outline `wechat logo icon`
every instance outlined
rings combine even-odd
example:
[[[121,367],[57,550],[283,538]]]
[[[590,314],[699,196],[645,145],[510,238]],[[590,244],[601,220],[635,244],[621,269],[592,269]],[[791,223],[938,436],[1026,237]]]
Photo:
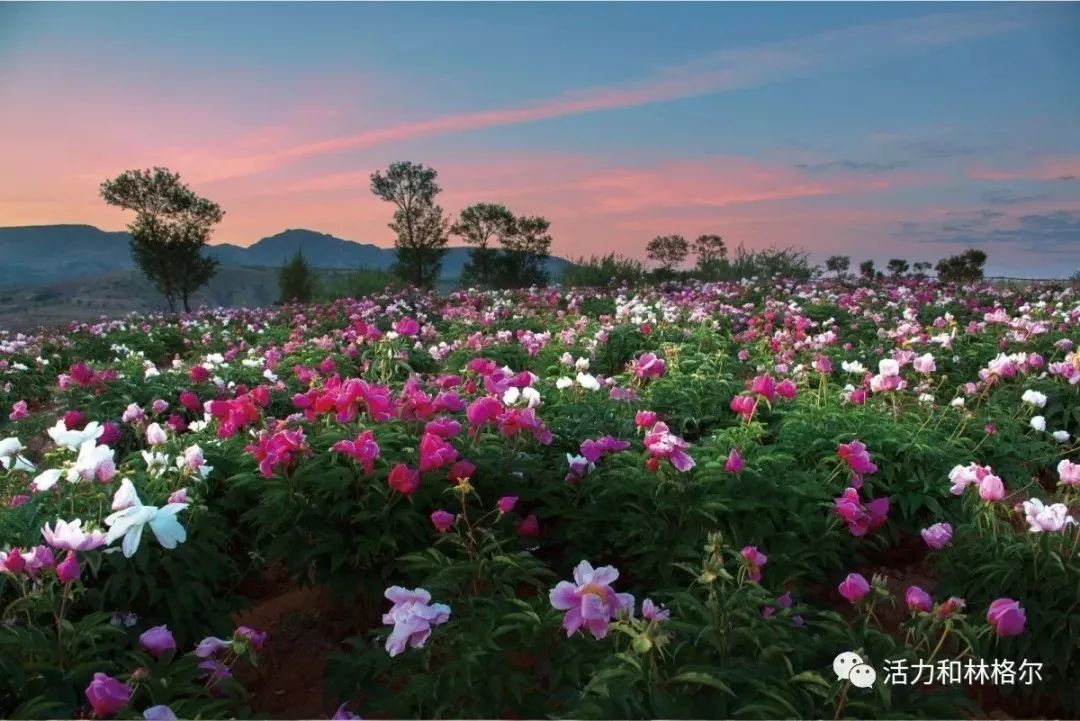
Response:
[[[874,668],[865,662],[858,654],[851,652],[842,652],[836,656],[833,662],[833,669],[837,678],[848,681],[853,685],[859,688],[871,688],[876,681],[876,672]]]

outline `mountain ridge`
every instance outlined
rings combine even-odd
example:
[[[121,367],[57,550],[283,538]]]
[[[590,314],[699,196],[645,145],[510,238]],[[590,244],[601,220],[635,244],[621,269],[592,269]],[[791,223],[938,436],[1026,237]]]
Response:
[[[125,231],[105,231],[91,224],[61,224],[0,227],[0,287],[9,288],[30,286],[96,276],[131,269],[133,265],[128,246],[130,235]],[[313,268],[335,269],[363,267],[386,270],[394,263],[394,249],[342,238],[327,233],[301,228],[291,228],[263,238],[247,246],[224,243],[208,245],[207,252],[218,259],[223,266],[280,267],[299,249]],[[469,248],[465,246],[450,246],[444,258],[441,279],[456,279],[467,261]],[[569,261],[553,256],[548,263],[549,271],[558,276]]]

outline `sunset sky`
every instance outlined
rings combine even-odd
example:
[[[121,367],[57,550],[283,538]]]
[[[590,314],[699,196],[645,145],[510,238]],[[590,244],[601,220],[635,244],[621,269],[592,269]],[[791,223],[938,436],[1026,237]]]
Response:
[[[1080,5],[1076,4],[317,4],[0,4],[0,226],[79,222],[120,230],[130,219],[99,200],[98,183],[124,169],[165,165],[227,211],[213,241],[246,245],[287,228],[308,228],[355,240],[391,246],[390,207],[370,195],[368,176],[396,159],[422,162],[439,170],[440,204],[453,214],[474,201],[503,202],[516,212],[550,217],[556,254],[570,257],[614,251],[642,258],[645,244],[655,234],[716,232],[747,247],[801,246],[817,261],[835,252],[854,258],[933,260],[969,246],[984,248],[997,275],[1061,276],[1080,270]]]

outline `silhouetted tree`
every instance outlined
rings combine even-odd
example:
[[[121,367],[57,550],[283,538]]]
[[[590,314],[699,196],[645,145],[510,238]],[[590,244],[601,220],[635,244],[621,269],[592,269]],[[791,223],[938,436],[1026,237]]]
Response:
[[[876,276],[875,264],[873,260],[866,260],[861,263],[859,267],[860,275],[864,280],[874,280]]]
[[[284,302],[310,302],[314,293],[314,277],[301,251],[298,249],[291,260],[280,268],[278,280],[280,293],[280,299]]]
[[[697,267],[703,274],[707,274],[720,262],[727,258],[727,248],[722,236],[714,234],[701,234],[693,241],[693,250],[697,257]]]
[[[681,235],[675,235],[657,236],[647,244],[647,257],[651,260],[657,262],[664,271],[669,272],[684,261],[689,251],[688,241]]]
[[[850,257],[846,256],[834,255],[826,259],[825,265],[827,270],[835,273],[837,278],[846,273],[850,266]]]
[[[932,265],[930,262],[920,261],[913,264],[914,275],[916,278],[923,279],[927,278],[927,272],[931,269]]]
[[[889,260],[887,266],[888,269],[893,278],[898,278],[908,272],[909,268],[909,264],[905,259],[895,258]]]
[[[392,272],[399,277],[419,287],[431,288],[438,279],[442,264],[442,259],[448,240],[449,221],[444,215],[441,206],[433,205],[420,205],[417,213],[411,215],[411,222],[406,222],[406,213],[400,210],[394,213],[394,221],[388,226],[401,237],[406,227],[412,240],[409,244],[399,244]]]
[[[548,281],[546,264],[549,257],[552,238],[550,234],[550,221],[541,216],[522,216],[514,221],[511,232],[502,239],[504,251],[500,259],[501,270],[499,280],[502,287],[520,287],[545,285]]]
[[[470,259],[463,269],[461,279],[462,286],[477,285],[489,288],[493,283],[498,263],[498,252],[487,244],[493,239],[505,245],[507,238],[514,233],[515,217],[504,205],[489,203],[478,203],[464,209],[461,213],[459,219],[450,229],[450,233],[461,237],[466,244],[477,246],[470,251]]]
[[[939,280],[945,282],[966,283],[979,281],[983,278],[984,268],[987,257],[983,251],[971,247],[960,254],[941,259],[937,264],[935,269]]]
[[[180,175],[161,166],[150,170],[130,170],[100,184],[100,194],[108,204],[136,212],[136,217],[128,227],[132,238],[130,245],[133,262],[166,299],[170,312],[175,311],[176,301],[181,300],[185,312],[190,312],[190,296],[214,276],[218,263],[216,259],[202,254],[215,224],[222,220],[224,213],[219,205],[197,195],[180,181]]]
[[[397,235],[395,242],[396,256],[394,271],[399,277],[420,287],[430,287],[438,277],[448,238],[448,221],[444,218],[442,209],[433,201],[441,189],[436,183],[437,171],[418,163],[404,161],[392,163],[384,174],[378,171],[371,175],[371,191],[381,199],[394,204],[397,209],[389,226]]]

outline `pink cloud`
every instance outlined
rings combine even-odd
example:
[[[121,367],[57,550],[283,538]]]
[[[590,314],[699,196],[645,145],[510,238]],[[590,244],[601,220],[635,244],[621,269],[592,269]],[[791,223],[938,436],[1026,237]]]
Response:
[[[1007,32],[1028,21],[1013,9],[929,15],[823,32],[793,40],[715,52],[685,64],[663,68],[650,75],[615,85],[584,87],[549,98],[528,101],[508,107],[452,113],[419,120],[402,120],[354,132],[278,144],[276,148],[236,153],[251,142],[244,135],[219,147],[202,148],[177,157],[191,167],[186,171],[198,181],[211,182],[267,172],[277,167],[312,157],[362,150],[438,135],[458,133],[630,107],[752,87],[792,77],[848,66],[873,58]]]
[[[1080,155],[1070,155],[1066,154],[1040,158],[1013,168],[999,168],[979,167],[973,168],[970,172],[970,177],[977,180],[992,181],[1031,180],[1056,180],[1064,178],[1080,179]]]

